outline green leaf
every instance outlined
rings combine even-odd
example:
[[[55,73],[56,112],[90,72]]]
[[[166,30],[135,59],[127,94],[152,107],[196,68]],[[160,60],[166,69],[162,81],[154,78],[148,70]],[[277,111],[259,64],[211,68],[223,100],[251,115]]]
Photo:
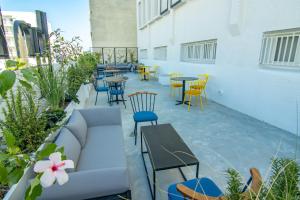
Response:
[[[40,176],[36,176],[34,180],[32,181],[30,185],[27,189],[25,195],[25,200],[34,200],[42,194],[42,187],[40,183]]]
[[[19,81],[22,86],[29,90],[33,90],[32,89],[31,83],[30,85],[27,81],[23,80],[20,79]]]
[[[7,68],[16,67],[17,65],[17,61],[11,60],[7,60],[5,63],[5,67]]]
[[[22,69],[21,72],[22,73],[24,78],[28,81],[30,82],[34,82],[36,80],[33,70],[28,68],[24,68],[26,69]]]
[[[16,140],[14,136],[11,132],[7,131],[3,131],[3,135],[7,146],[9,147],[7,148],[13,148],[15,145]]]
[[[9,155],[8,155],[4,153],[0,152],[0,163],[5,160],[9,158]]]
[[[9,172],[8,179],[9,185],[11,186],[19,181],[23,174],[24,170],[25,169],[15,168],[10,174]]]
[[[1,96],[5,96],[7,91],[12,88],[14,84],[16,79],[16,75],[15,72],[6,70],[4,71],[0,74],[0,94]]]
[[[3,163],[0,163],[0,183],[5,184],[9,181],[7,179],[8,177],[8,172],[6,168],[1,164]]]
[[[37,158],[39,160],[41,160],[47,157],[56,150],[57,145],[53,143],[49,143],[51,144],[47,144],[39,153],[38,151]]]

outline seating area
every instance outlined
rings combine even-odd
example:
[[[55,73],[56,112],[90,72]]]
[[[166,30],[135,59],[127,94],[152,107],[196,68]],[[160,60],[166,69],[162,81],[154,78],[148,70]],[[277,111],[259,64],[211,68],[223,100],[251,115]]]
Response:
[[[0,200],[220,200],[300,200],[300,0],[272,1],[253,1],[231,0],[226,1],[194,0],[108,0],[68,1],[4,0],[0,3],[0,193]]]
[[[192,98],[192,105],[188,113],[189,103],[176,105],[176,100],[181,101],[182,96],[181,92],[182,88],[178,89],[173,97],[170,93],[170,86],[163,86],[156,80],[141,80],[139,73],[127,73],[123,75],[128,77],[124,94],[125,99],[128,105],[126,108],[120,104],[112,104],[112,107],[121,107],[122,121],[124,136],[125,151],[128,164],[129,176],[132,199],[151,199],[151,195],[147,181],[147,177],[143,163],[140,148],[140,127],[151,125],[151,121],[161,124],[171,123],[177,132],[199,161],[199,179],[201,183],[207,183],[209,187],[215,187],[214,192],[218,191],[220,196],[226,188],[226,181],[225,170],[229,168],[233,168],[241,172],[246,183],[249,177],[249,168],[256,167],[261,174],[266,174],[270,165],[270,158],[276,154],[281,157],[291,157],[295,151],[296,137],[287,132],[211,101],[204,91],[207,83],[209,84],[209,75],[205,74],[198,77],[193,81],[187,81],[185,94],[189,94],[189,90],[200,90],[203,98],[203,109],[196,107],[197,98]],[[168,199],[168,190],[174,191],[174,187],[183,181],[180,171],[176,169],[171,169],[158,172],[156,176],[155,183],[157,187],[156,194],[156,199]],[[181,168],[188,181],[187,186],[196,181],[195,176],[195,166],[190,166]],[[148,114],[147,113],[145,96],[150,94],[155,95],[155,103],[153,115]],[[105,93],[101,93],[98,97],[97,106],[107,106],[107,97]],[[145,156],[145,162],[149,175],[149,179],[152,180],[151,168],[151,162],[147,156]],[[96,95],[96,91],[90,97],[90,104],[93,108]],[[147,102],[149,105],[150,101],[148,98]],[[144,109],[141,107],[143,101]],[[141,95],[145,95],[141,100]],[[136,106],[140,104],[140,109]],[[150,106],[148,111],[152,111]],[[186,192],[186,187],[182,189]],[[137,102],[137,97],[139,100],[139,104]]]

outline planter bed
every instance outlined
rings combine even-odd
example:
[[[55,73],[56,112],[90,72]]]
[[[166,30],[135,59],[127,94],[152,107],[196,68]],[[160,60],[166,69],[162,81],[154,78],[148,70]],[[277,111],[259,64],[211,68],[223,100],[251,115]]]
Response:
[[[4,200],[17,200],[24,199],[24,195],[28,185],[28,181],[34,177],[33,167],[32,166],[24,170],[24,173],[22,177],[17,184],[13,185],[6,194],[4,198]],[[92,84],[82,84],[77,93],[78,98],[80,101],[79,105],[72,101],[69,105],[65,108],[66,116],[58,125],[63,125],[65,122],[70,116],[75,108],[77,109],[84,108],[87,104],[90,94],[92,88]],[[49,135],[45,140],[46,141],[53,141],[56,137],[60,131],[60,127],[59,129]],[[38,150],[42,149],[44,145],[43,143]]]

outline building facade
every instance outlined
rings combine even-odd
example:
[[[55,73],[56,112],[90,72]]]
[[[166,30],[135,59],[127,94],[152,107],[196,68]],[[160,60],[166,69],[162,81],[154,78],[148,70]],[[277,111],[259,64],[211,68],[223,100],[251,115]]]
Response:
[[[128,62],[132,59],[136,61],[137,57],[137,53],[136,49],[137,45],[136,14],[136,4],[135,0],[90,0],[90,24],[91,30],[92,50],[100,53],[104,63],[119,63]]]
[[[147,65],[160,65],[160,74],[166,74],[172,72],[181,72],[187,75],[196,76],[197,74],[208,73],[210,77],[207,87],[208,96],[211,100],[296,134],[299,123],[297,110],[300,106],[300,57],[300,1],[296,0],[255,0],[251,1],[241,0],[137,0],[138,37],[139,61]]]
[[[51,25],[47,21],[45,13],[40,11],[30,12],[8,11],[2,11],[4,28],[9,54],[10,59],[15,59],[19,58],[26,62],[30,65],[37,65],[35,57],[37,53],[41,53],[45,47],[45,43],[49,36],[49,32],[51,32]]]

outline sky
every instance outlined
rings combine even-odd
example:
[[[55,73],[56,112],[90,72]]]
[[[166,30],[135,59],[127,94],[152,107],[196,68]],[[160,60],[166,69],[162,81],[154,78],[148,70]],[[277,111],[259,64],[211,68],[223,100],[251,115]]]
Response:
[[[47,18],[51,25],[53,30],[59,28],[63,31],[63,35],[68,39],[69,39],[75,36],[79,36],[81,38],[84,49],[87,50],[91,47],[90,28],[89,15],[89,0],[0,0],[1,11],[31,11],[39,10],[43,11],[47,13]]]

